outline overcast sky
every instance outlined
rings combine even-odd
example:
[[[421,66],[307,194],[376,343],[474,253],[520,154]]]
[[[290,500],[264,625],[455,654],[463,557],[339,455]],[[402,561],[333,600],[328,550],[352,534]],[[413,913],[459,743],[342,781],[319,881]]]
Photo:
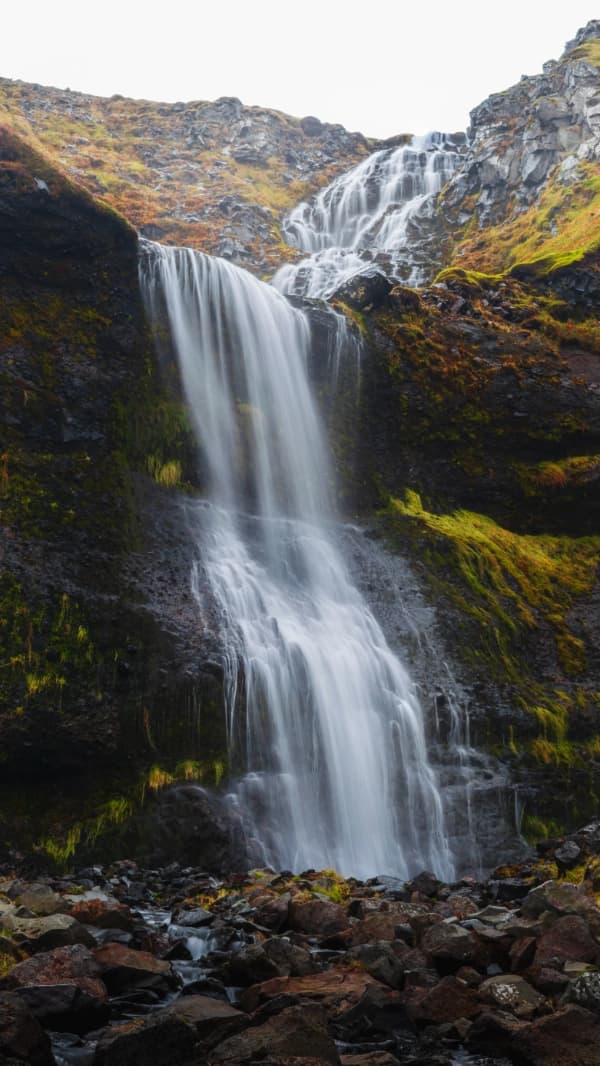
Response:
[[[190,0],[95,0],[32,0],[3,4],[0,46],[0,75],[103,95],[121,94],[158,100],[210,100],[223,95],[238,96],[244,102],[278,109],[297,116],[312,114],[373,136],[387,137],[399,132],[422,133],[435,128],[449,131],[466,128],[469,110],[492,92],[505,89],[525,74],[536,74],[547,59],[558,58],[566,41],[586,22],[600,15],[600,5],[587,0],[512,0],[492,4],[474,0],[360,0]]]

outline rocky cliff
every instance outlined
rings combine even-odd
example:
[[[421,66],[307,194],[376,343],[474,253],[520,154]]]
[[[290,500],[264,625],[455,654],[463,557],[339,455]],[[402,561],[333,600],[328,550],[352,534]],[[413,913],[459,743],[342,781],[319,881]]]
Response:
[[[43,846],[59,856],[131,811],[146,788],[187,776],[217,784],[227,769],[215,619],[199,621],[187,587],[192,552],[185,529],[185,502],[201,485],[174,364],[155,355],[138,292],[136,228],[146,236],[200,247],[267,274],[294,252],[281,243],[283,213],[378,146],[339,127],[242,106],[237,100],[167,105],[85,95],[0,80],[0,284],[1,348],[0,538],[2,543],[0,717],[7,841],[15,838],[15,779],[72,775],[75,796],[90,790],[75,826],[61,807]],[[512,764],[527,783],[568,781],[572,821],[583,815],[598,776],[600,684],[598,601],[600,436],[600,258],[600,22],[589,23],[557,62],[476,108],[458,169],[433,206],[426,226],[432,284],[419,291],[399,287],[383,273],[351,284],[336,300],[363,334],[363,381],[359,414],[347,395],[329,410],[345,505],[379,521],[381,537],[412,555],[462,667],[479,741]],[[530,833],[543,833],[558,814],[542,789],[531,806]],[[327,328],[321,308],[312,306],[315,335]],[[30,842],[42,839],[23,814],[21,829]]]

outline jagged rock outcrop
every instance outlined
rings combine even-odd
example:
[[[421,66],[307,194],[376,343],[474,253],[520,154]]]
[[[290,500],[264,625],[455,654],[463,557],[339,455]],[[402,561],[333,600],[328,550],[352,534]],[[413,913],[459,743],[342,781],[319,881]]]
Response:
[[[443,213],[460,242],[454,262],[495,273],[517,262],[566,251],[577,252],[577,237],[583,246],[598,238],[598,227],[591,202],[597,193],[594,183],[600,161],[600,21],[594,20],[584,27],[566,47],[560,60],[545,63],[542,75],[524,76],[516,86],[488,98],[472,111],[467,153],[460,169],[442,195]],[[566,236],[575,209],[590,207],[588,233],[574,234],[563,248],[559,238]]]

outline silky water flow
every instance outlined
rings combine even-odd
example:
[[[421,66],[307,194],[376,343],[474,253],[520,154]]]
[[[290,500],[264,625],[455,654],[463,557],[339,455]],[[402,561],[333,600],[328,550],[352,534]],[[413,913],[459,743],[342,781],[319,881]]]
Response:
[[[228,725],[233,761],[243,767],[234,791],[263,849],[263,862],[293,870],[332,868],[364,879],[381,872],[405,878],[425,867],[450,880],[454,869],[437,777],[429,759],[422,711],[411,678],[389,646],[375,617],[351,580],[338,543],[331,499],[332,475],[327,446],[306,371],[310,340],[308,319],[273,288],[227,262],[188,250],[144,242],[140,273],[147,306],[156,317],[166,310],[188,403],[207,474],[207,501],[197,509],[198,560],[191,580],[200,603],[206,582],[218,607],[227,667]]]

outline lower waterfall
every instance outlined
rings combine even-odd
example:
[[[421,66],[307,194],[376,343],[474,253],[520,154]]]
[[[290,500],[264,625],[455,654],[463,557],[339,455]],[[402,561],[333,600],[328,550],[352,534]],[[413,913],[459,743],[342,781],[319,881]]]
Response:
[[[344,874],[364,878],[383,873],[405,878],[426,867],[448,881],[455,873],[437,777],[428,755],[422,711],[412,681],[389,646],[376,619],[351,580],[338,544],[331,498],[332,478],[327,446],[308,381],[309,326],[306,317],[274,289],[228,263],[190,250],[143,243],[140,276],[147,306],[157,319],[166,311],[207,479],[206,503],[196,508],[198,561],[191,579],[200,607],[206,582],[218,606],[227,671],[228,723],[233,760],[243,767],[234,791],[261,844],[265,863],[293,870],[334,867]]]

